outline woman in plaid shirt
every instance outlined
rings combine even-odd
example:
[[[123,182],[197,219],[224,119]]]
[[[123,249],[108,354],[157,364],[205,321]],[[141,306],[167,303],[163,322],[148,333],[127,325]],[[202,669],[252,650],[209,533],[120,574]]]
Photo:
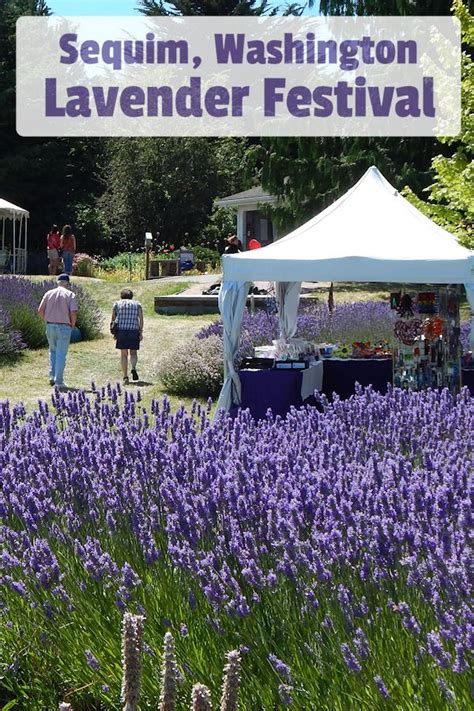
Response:
[[[121,291],[120,300],[114,303],[112,314],[111,325],[115,324],[114,337],[116,340],[116,348],[121,351],[121,364],[123,375],[123,385],[129,385],[128,368],[128,355],[130,351],[131,374],[134,381],[138,381],[139,377],[136,369],[138,357],[138,352],[143,335],[143,312],[141,304],[137,301],[133,300],[133,292],[129,289],[125,289]]]

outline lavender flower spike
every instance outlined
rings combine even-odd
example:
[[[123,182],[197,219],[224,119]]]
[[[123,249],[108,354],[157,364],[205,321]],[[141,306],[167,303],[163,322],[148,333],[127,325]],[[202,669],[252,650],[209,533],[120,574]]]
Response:
[[[220,711],[237,711],[238,707],[238,695],[240,683],[240,654],[238,650],[232,650],[227,655],[227,663],[224,669],[224,675]]]
[[[141,663],[141,657],[143,641],[143,631],[144,617],[126,612],[124,616],[122,626],[122,666],[123,672],[121,698],[123,705],[123,711],[138,711],[138,704],[140,689]]]
[[[164,638],[162,669],[162,673],[160,702],[159,711],[175,711],[176,705],[177,669],[176,663],[174,641],[172,634],[167,632]]]
[[[71,705],[67,703],[63,702],[59,704],[59,711],[73,711]]]
[[[386,699],[390,698],[390,695],[386,686],[381,676],[377,675],[373,677],[373,680],[376,685],[378,690],[382,697]]]
[[[212,711],[212,704],[210,692],[208,688],[204,685],[200,684],[193,685],[192,694],[192,700],[191,711]]]

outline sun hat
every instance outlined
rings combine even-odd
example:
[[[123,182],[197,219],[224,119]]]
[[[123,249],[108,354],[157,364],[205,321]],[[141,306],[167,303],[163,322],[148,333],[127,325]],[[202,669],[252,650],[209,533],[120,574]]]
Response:
[[[59,275],[58,274],[57,281],[60,282],[70,282],[70,278],[68,274],[67,273],[63,273]]]

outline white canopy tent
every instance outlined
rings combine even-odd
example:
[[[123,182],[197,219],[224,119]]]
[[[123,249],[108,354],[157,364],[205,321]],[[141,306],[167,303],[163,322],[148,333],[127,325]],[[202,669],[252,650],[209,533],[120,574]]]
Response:
[[[11,270],[13,274],[26,273],[27,257],[28,221],[30,212],[5,200],[0,198],[0,219],[2,223],[0,258],[0,274],[4,271],[7,266],[11,264]],[[11,221],[11,230],[7,230],[7,223]]]
[[[471,334],[474,339],[474,253],[460,245],[454,236],[431,221],[405,199],[383,176],[376,167],[370,167],[353,188],[325,210],[280,240],[262,249],[223,257],[223,281],[219,297],[219,305],[224,327],[224,382],[217,408],[229,409],[232,403],[240,403],[240,382],[234,367],[234,360],[238,347],[241,321],[251,281],[275,281],[279,312],[281,337],[288,338],[295,334],[301,281],[352,281],[418,283],[465,284],[473,316]]]

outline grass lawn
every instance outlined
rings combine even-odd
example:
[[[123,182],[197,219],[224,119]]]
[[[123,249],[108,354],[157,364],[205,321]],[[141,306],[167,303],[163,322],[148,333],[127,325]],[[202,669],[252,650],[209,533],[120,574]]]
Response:
[[[145,318],[144,337],[139,355],[138,371],[140,378],[138,385],[130,384],[129,389],[133,391],[140,386],[145,406],[154,398],[162,397],[165,393],[156,374],[156,363],[161,354],[187,340],[207,322],[214,320],[216,316],[159,316],[153,311],[154,296],[176,294],[188,288],[188,282],[159,283],[153,281],[113,283],[96,279],[76,277],[74,281],[87,289],[99,304],[104,313],[104,334],[100,339],[72,344],[69,349],[64,381],[71,387],[88,389],[93,381],[98,386],[122,380],[118,353],[113,339],[108,332],[113,301],[118,299],[122,288],[131,287],[135,296],[143,305]],[[15,363],[2,363],[0,369],[0,400],[8,399],[13,402],[23,402],[28,406],[34,406],[39,399],[48,399],[51,391],[48,381],[48,352],[46,348],[34,351],[26,351]],[[177,406],[181,401],[190,404],[191,400],[170,396],[173,406]]]

